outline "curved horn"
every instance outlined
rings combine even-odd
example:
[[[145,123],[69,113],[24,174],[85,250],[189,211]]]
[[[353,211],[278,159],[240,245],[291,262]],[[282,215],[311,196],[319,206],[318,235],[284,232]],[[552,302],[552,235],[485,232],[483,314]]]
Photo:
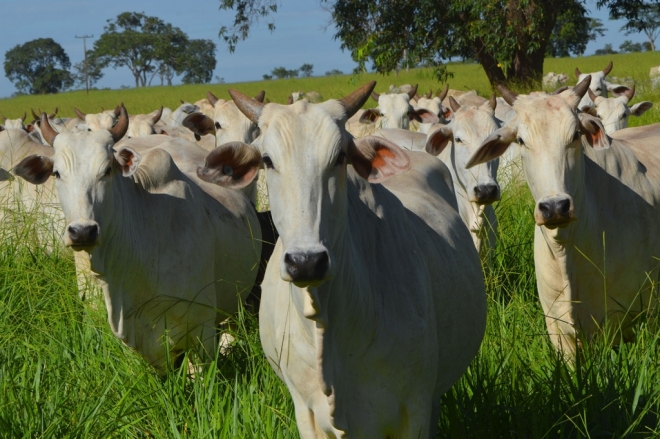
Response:
[[[121,108],[125,107],[123,102],[118,106],[116,107],[114,111],[115,117],[119,117],[121,113],[120,107]]]
[[[578,70],[580,69],[576,67],[575,70],[575,74],[578,79],[581,74],[580,70]]]
[[[119,111],[118,122],[109,130],[115,143],[116,143],[126,134],[128,127],[129,121],[126,109],[124,108],[123,103],[118,107]]]
[[[442,102],[445,99],[448,93],[449,87],[448,82],[445,86],[444,90],[440,93],[440,90],[438,90],[438,96]]]
[[[432,95],[432,89],[430,89],[428,93],[425,95],[423,96],[427,99],[431,99]]]
[[[53,118],[55,118],[58,112],[58,107],[55,107],[54,111],[50,114],[47,116],[52,119]]]
[[[25,111],[24,112],[24,113],[22,117],[21,116],[21,121],[24,122],[26,118],[27,115]]]
[[[607,75],[610,73],[613,67],[613,63],[611,60],[610,62],[603,71],[604,74]]]
[[[628,98],[628,101],[631,101],[633,98],[635,94],[635,90],[636,86],[634,85],[633,84],[632,88],[629,88],[621,94]]]
[[[219,99],[211,92],[209,91],[205,94],[207,95],[207,99],[212,106],[216,106],[215,105]]]
[[[449,99],[449,103],[451,108],[453,112],[457,112],[460,108],[461,107],[459,103],[455,100],[453,96],[450,96]]]
[[[376,81],[371,81],[352,93],[339,100],[339,101],[346,110],[346,117],[347,119],[353,116],[365,103],[371,94],[372,98],[374,94],[373,90],[376,85]]]
[[[161,106],[159,111],[158,112],[152,119],[154,124],[158,122],[160,119],[162,115],[163,110],[163,106]]]
[[[593,91],[592,91],[589,87],[588,92],[590,98],[594,103],[594,104],[596,103],[596,99],[597,97]]]
[[[74,106],[74,110],[79,119],[85,120],[84,119],[86,118],[86,114],[82,112],[78,109],[75,107]]]
[[[287,105],[289,105],[293,104],[294,100],[293,101],[293,96],[291,95],[289,95],[287,101]]]
[[[180,98],[180,103],[183,104],[185,104],[185,101],[181,99]]]
[[[518,94],[515,93],[502,84],[499,84],[497,87],[501,95],[507,103],[512,107],[514,103],[518,97]]]
[[[264,102],[265,94],[265,90],[261,90],[254,98],[256,100],[263,103]]]
[[[494,112],[497,106],[497,102],[495,93],[493,93],[488,103],[488,104],[492,109]]]
[[[249,97],[238,91],[234,89],[227,90],[238,108],[248,119],[257,124],[260,116],[265,104]]]
[[[580,100],[586,94],[588,89],[591,82],[591,75],[587,75],[580,83],[573,88],[573,91],[575,95],[579,96]]]
[[[371,98],[375,100],[377,103],[379,100],[380,95],[377,93],[372,91],[371,94]]]
[[[31,109],[32,115],[34,119],[34,120],[38,120],[41,118],[35,113],[34,109]]]
[[[3,115],[5,114],[0,114],[0,116],[3,120],[4,121],[6,122],[7,118]]]
[[[49,145],[53,146],[55,138],[58,134],[49,124],[48,118],[46,113],[41,113],[41,121],[40,126],[41,134],[43,138]]]
[[[103,113],[105,111],[104,106],[100,106],[100,107]]]
[[[562,93],[567,90],[568,90],[569,87],[567,86],[563,86],[559,88],[552,92],[552,95],[557,95]]]
[[[407,93],[410,99],[413,99],[416,93],[417,93],[418,85],[419,84],[415,84],[411,90]]]

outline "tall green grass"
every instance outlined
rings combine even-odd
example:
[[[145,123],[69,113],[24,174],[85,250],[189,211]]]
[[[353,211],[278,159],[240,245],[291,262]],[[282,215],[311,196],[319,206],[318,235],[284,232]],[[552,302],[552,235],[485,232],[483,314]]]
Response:
[[[77,438],[298,438],[292,404],[286,386],[278,379],[262,355],[255,317],[241,313],[237,318],[236,341],[226,355],[218,354],[215,362],[190,378],[186,368],[174,369],[163,379],[134,352],[124,346],[109,330],[103,304],[79,300],[72,254],[56,246],[47,251],[10,232],[0,239],[0,437]],[[444,396],[439,438],[520,438],[651,437],[660,434],[660,344],[656,316],[650,316],[638,329],[637,341],[617,348],[611,347],[612,333],[586,345],[575,366],[557,356],[547,337],[542,311],[536,297],[532,247],[533,201],[525,189],[513,186],[504,191],[502,200],[496,207],[499,220],[499,243],[486,274],[489,313],[486,336],[478,355],[461,380]]]
[[[374,80],[378,81],[376,92],[386,92],[390,84],[400,85],[405,83],[418,84],[420,92],[425,92],[432,88],[435,92],[441,85],[435,78],[431,69],[420,68],[387,75],[373,74],[329,76],[224,84],[185,85],[166,87],[158,86],[145,88],[114,90],[91,90],[88,96],[83,90],[52,95],[21,96],[9,99],[0,99],[0,113],[10,118],[20,117],[25,110],[30,115],[30,109],[52,112],[58,106],[61,117],[75,117],[74,106],[85,112],[99,112],[101,107],[108,109],[124,102],[130,114],[148,113],[164,105],[173,109],[179,106],[179,99],[193,102],[206,97],[206,92],[210,90],[220,98],[229,99],[227,92],[228,88],[235,88],[249,95],[255,95],[262,89],[266,91],[266,97],[275,102],[285,103],[291,91],[318,91],[325,99],[338,98],[352,91],[363,83]],[[585,73],[602,70],[610,60],[614,62],[614,68],[611,74],[621,78],[630,76],[639,81],[647,81],[650,68],[660,63],[656,52],[572,58],[550,58],[545,60],[544,71],[564,72],[570,76],[569,84],[574,85],[576,78],[574,74],[575,66]],[[492,90],[482,67],[475,63],[449,63],[448,68],[455,76],[447,81],[454,90],[477,90],[481,96],[490,96]],[[655,93],[652,99],[644,98],[656,102],[660,93]],[[370,101],[365,107],[374,106]]]

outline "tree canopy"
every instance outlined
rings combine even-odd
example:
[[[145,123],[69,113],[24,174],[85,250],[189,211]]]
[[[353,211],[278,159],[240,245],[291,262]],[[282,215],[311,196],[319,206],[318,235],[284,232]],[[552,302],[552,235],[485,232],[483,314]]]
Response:
[[[73,77],[68,70],[71,64],[68,56],[62,47],[51,38],[39,38],[14,47],[6,52],[5,57],[4,67],[7,78],[14,83],[19,92],[33,94],[57,93],[71,87],[74,81]]]

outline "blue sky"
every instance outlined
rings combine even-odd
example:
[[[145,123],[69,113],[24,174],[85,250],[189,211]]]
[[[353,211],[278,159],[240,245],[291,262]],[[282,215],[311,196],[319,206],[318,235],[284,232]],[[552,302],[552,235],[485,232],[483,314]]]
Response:
[[[231,26],[232,13],[218,10],[219,0],[161,0],[157,2],[118,0],[109,1],[87,0],[32,0],[28,2],[2,1],[2,37],[0,41],[0,54],[3,64],[5,51],[33,39],[50,37],[62,45],[74,64],[83,58],[82,40],[74,39],[76,35],[100,35],[107,20],[125,11],[134,11],[156,16],[180,28],[192,38],[210,39],[218,45],[215,75],[229,82],[259,80],[275,67],[297,68],[304,63],[313,63],[315,76],[335,68],[349,73],[355,65],[348,52],[340,51],[340,42],[333,39],[334,27],[329,25],[330,15],[320,7],[318,0],[283,0],[275,19],[277,29],[272,33],[268,31],[265,23],[260,23],[246,41],[240,42],[235,52],[230,54],[223,41],[218,39],[218,30],[222,25]],[[607,10],[596,10],[594,0],[589,0],[587,4],[592,16],[600,18],[610,30],[605,37],[590,43],[586,51],[587,55],[609,43],[616,49],[626,38],[640,43],[645,40],[641,34],[625,36],[619,32],[622,21],[609,21]],[[97,86],[117,88],[123,85],[133,86],[134,80],[128,68],[113,69],[107,68]],[[5,76],[0,74],[0,97],[9,97],[16,89]],[[88,39],[88,48],[94,43]]]

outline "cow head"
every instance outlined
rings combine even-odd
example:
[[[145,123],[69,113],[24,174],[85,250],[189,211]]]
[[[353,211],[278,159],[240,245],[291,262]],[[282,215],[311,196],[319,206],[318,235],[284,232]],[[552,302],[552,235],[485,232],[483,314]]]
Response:
[[[261,135],[252,145],[243,144],[242,148],[258,152],[265,169],[271,211],[283,245],[283,256],[280,262],[280,275],[283,280],[291,282],[300,287],[316,286],[331,278],[336,269],[335,251],[344,235],[348,223],[347,200],[347,165],[351,164],[359,176],[371,182],[380,182],[409,168],[409,157],[397,146],[381,138],[373,137],[354,139],[345,130],[345,122],[364,104],[375,85],[373,81],[340,100],[332,100],[317,104],[299,101],[290,105],[264,104],[233,90],[229,90],[238,108],[251,120],[259,124]],[[210,153],[205,167],[197,171],[201,178],[221,172],[231,176],[243,161],[253,161],[253,155],[242,152],[233,145],[234,154],[227,154],[224,145]],[[225,160],[215,160],[221,154]]]
[[[220,145],[229,142],[238,141],[246,143],[250,143],[259,136],[259,129],[256,123],[247,118],[237,107],[233,100],[227,101],[217,98],[209,91],[207,95],[209,103],[214,106],[214,115],[213,119],[204,116],[192,115],[186,118],[184,125],[194,133],[196,138],[209,134],[214,134],[216,137],[216,144]],[[266,94],[262,90],[254,99],[262,103]]]
[[[581,73],[579,69],[576,66],[575,74],[578,79],[578,83],[580,83],[587,77],[591,78],[589,85],[589,87],[596,96],[608,97],[608,89],[605,77],[611,72],[613,65],[612,61],[601,71],[595,72],[587,74]],[[591,106],[592,102],[591,98],[585,94],[581,99],[578,109],[586,106]]]
[[[50,125],[45,113],[41,117],[41,131],[44,138],[56,151],[51,158],[34,155],[26,157],[13,169],[15,174],[34,184],[41,184],[47,181],[51,176],[56,179],[55,184],[67,223],[64,238],[65,244],[76,250],[90,250],[95,246],[99,245],[104,222],[107,222],[116,208],[112,203],[113,180],[125,176],[130,176],[137,168],[140,158],[138,154],[127,148],[114,152],[113,145],[126,134],[128,126],[128,117],[122,105],[117,124],[109,131],[58,134]]]
[[[7,129],[19,129],[26,130],[27,132],[24,122],[26,118],[26,113],[24,112],[23,116],[19,118],[15,119],[7,119],[4,115],[0,115],[3,121],[4,128]]]
[[[437,96],[432,97],[432,92],[429,92],[428,94],[418,98],[416,109],[421,119],[423,114],[418,112],[421,110],[427,110],[437,117],[439,123],[446,124],[452,119],[452,113],[450,108],[445,107],[442,103],[448,92],[448,83],[442,92],[438,92]]]
[[[143,114],[132,116],[130,122],[126,136],[128,138],[155,134],[154,126],[161,118],[163,111],[163,106],[158,110],[149,114]]]
[[[92,114],[87,114],[74,107],[74,110],[80,119],[84,120],[84,124],[79,124],[75,127],[80,131],[85,131],[89,132],[96,131],[106,131],[111,129],[117,121],[117,118],[120,112],[120,108],[123,107],[123,103],[114,110],[104,110],[100,113]]]
[[[581,191],[584,184],[583,171],[583,140],[594,149],[609,149],[610,141],[599,119],[584,113],[578,113],[577,108],[582,97],[586,92],[592,79],[588,76],[576,87],[555,95],[537,94],[528,96],[515,94],[502,86],[499,87],[503,96],[516,112],[517,117],[488,137],[477,150],[467,164],[467,168],[499,157],[512,142],[519,143],[525,177],[536,203],[534,215],[537,225],[552,228],[569,226],[570,222],[576,220],[574,199]]]
[[[629,101],[634,97],[636,87],[630,88],[623,86],[618,86],[611,91],[616,97],[606,98],[596,95],[589,89],[588,91],[591,99],[595,104],[595,108],[584,107],[582,110],[594,116],[597,116],[603,123],[606,132],[609,136],[614,132],[628,127],[628,122],[629,116],[640,116],[652,107],[654,103],[647,101],[643,101],[632,106],[628,106]]]
[[[415,95],[417,91],[416,84],[408,93],[378,94],[372,91],[371,98],[378,102],[378,107],[374,109],[369,109],[364,112],[360,118],[360,122],[368,124],[375,123],[381,128],[388,128],[409,129],[411,119],[423,123],[435,123],[439,122],[438,116],[430,111],[422,108],[416,109],[411,106],[410,101]]]

